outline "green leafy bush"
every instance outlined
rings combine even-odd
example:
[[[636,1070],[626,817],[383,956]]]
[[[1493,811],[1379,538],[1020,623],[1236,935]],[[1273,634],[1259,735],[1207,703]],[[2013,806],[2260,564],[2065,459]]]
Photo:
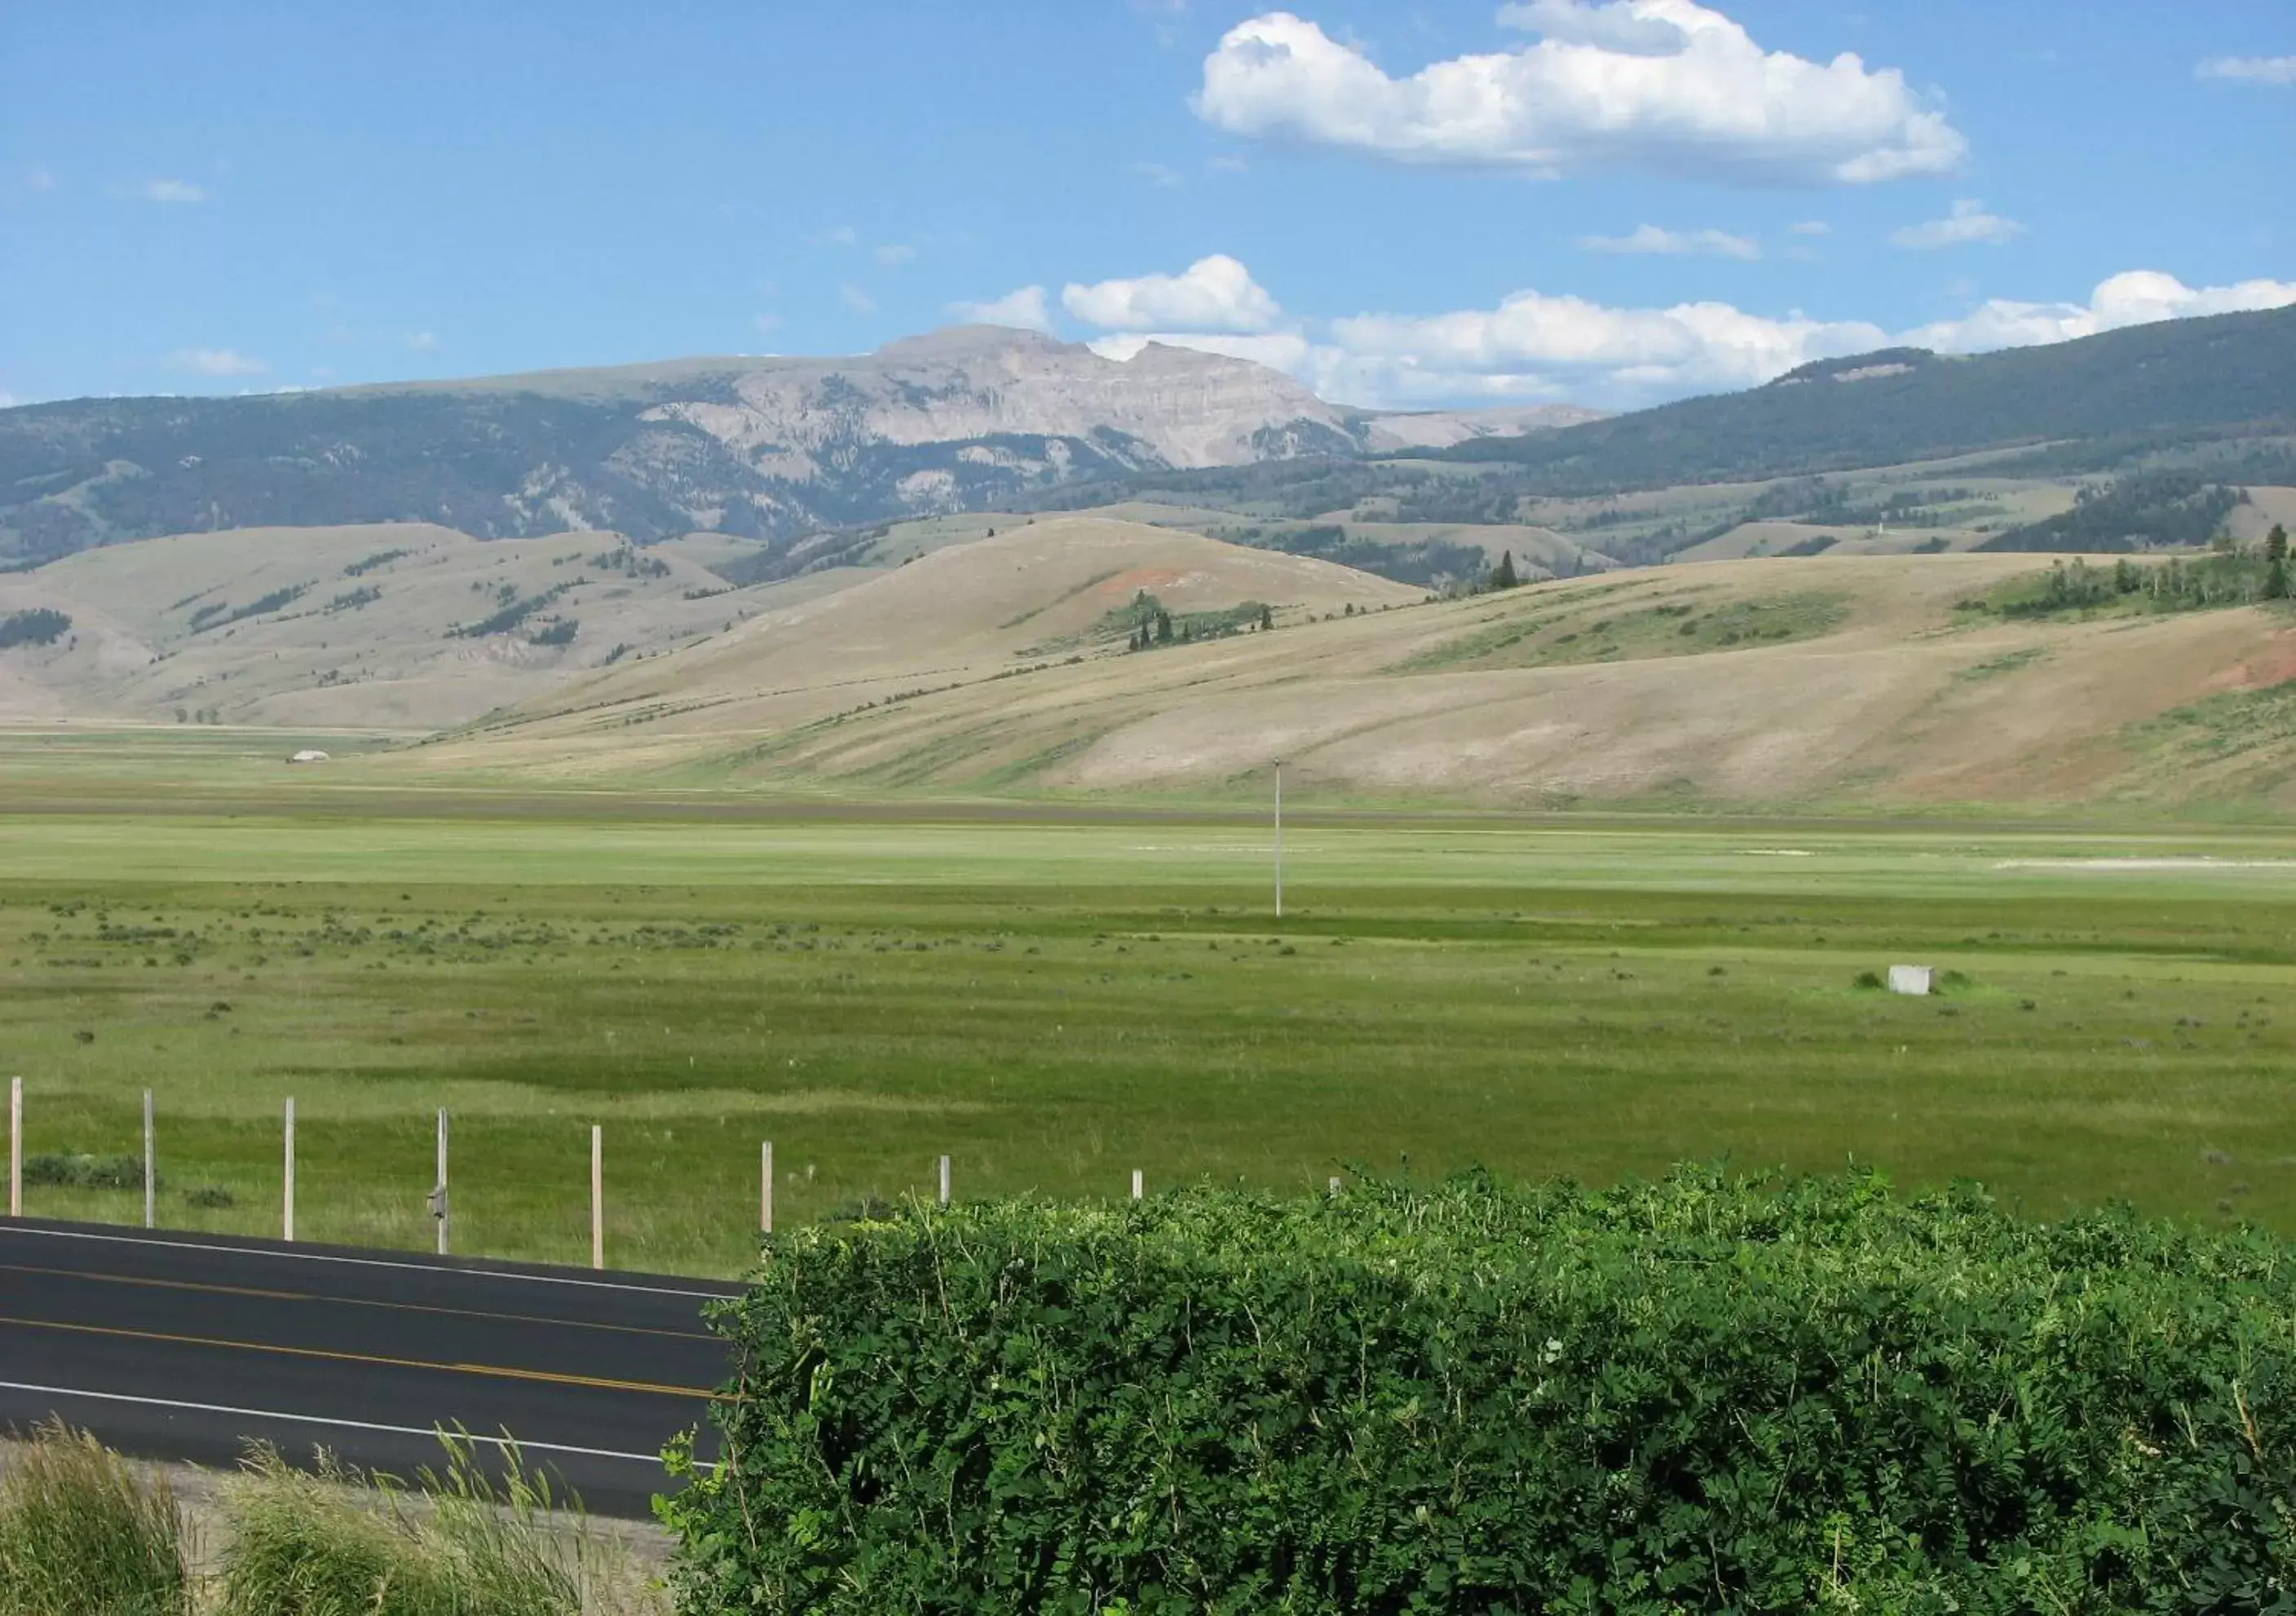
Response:
[[[2113,1210],[2049,1225],[2009,1218],[1976,1188],[1901,1199],[1874,1176],[1748,1184],[1689,1169],[1656,1186],[1361,1185],[1324,1200],[1200,1190],[1107,1207],[1001,1201],[775,1236],[746,1295],[717,1316],[740,1352],[739,1396],[717,1405],[726,1463],[691,1479],[661,1512],[683,1538],[676,1579],[687,1612],[1357,1612],[1850,1609],[1898,1612],[2251,1612],[2296,1602],[2295,1252],[2264,1234],[2202,1232]]]
[[[43,1153],[28,1155],[23,1167],[23,1180],[30,1185],[84,1188],[129,1189],[143,1185],[143,1164],[140,1158],[131,1155],[102,1155]]]

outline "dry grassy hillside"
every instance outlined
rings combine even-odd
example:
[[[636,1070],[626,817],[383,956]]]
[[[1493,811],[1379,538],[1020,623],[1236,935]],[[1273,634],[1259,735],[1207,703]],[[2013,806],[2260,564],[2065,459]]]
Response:
[[[1324,796],[1530,804],[1669,798],[1753,803],[2296,800],[2296,645],[2288,615],[2262,608],[2092,622],[2006,621],[1956,611],[1956,603],[2047,563],[2019,555],[1826,556],[1676,567],[1550,584],[1464,601],[1423,603],[1374,578],[1174,533],[1103,521],[1077,535],[1053,522],[934,556],[824,601],[760,617],[710,644],[615,670],[512,721],[423,750],[423,767],[884,789],[1217,793],[1253,785],[1279,758],[1304,790]],[[1296,603],[1275,631],[1136,653],[1074,637],[1137,587],[1174,600],[1228,601],[1244,593]]]
[[[543,539],[486,541],[424,523],[193,533],[86,551],[28,573],[0,576],[0,616],[37,606],[64,611],[72,620],[66,640],[0,652],[0,718],[109,717],[298,726],[430,730],[535,694],[580,669],[719,631],[775,600],[768,591],[728,595],[724,580],[682,555],[634,552],[613,534],[570,532]],[[507,615],[517,619],[485,633],[473,631]]]
[[[1111,621],[1145,595],[1174,616],[1222,612],[1253,603],[1267,607],[1278,631],[1216,641],[1279,640],[1292,625],[1419,602],[1419,591],[1326,562],[1223,544],[1198,535],[1089,517],[1057,517],[1006,529],[996,537],[938,550],[832,595],[758,614],[710,642],[669,656],[633,660],[534,702],[522,713],[431,751],[447,763],[527,761],[562,751],[588,755],[583,767],[682,767],[715,736],[768,737],[842,716],[904,708],[924,693],[971,687],[1017,693],[1021,681],[1119,660],[1138,668],[1198,650],[1176,644],[1137,658],[1120,653],[1127,631]]]

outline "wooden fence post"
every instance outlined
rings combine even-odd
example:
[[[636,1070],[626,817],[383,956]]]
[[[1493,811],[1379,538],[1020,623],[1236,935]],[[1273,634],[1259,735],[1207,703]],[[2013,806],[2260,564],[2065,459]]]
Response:
[[[144,1200],[144,1226],[148,1231],[155,1227],[156,1187],[154,1106],[152,1091],[145,1089],[143,1095]]]
[[[592,1264],[594,1269],[603,1269],[604,1218],[603,1179],[603,1129],[601,1125],[593,1125],[591,1132]]]
[[[447,1110],[439,1108],[437,1117],[436,1153],[436,1187],[433,1193],[433,1214],[437,1223],[437,1253],[442,1256],[448,1254],[450,1248],[450,1209],[448,1198],[448,1160],[449,1122]]]
[[[774,1146],[770,1140],[762,1142],[759,1214],[759,1226],[761,1234],[771,1235],[774,1228]]]
[[[285,1101],[284,1126],[283,1218],[283,1240],[291,1243],[295,1239],[295,1101],[291,1097]]]

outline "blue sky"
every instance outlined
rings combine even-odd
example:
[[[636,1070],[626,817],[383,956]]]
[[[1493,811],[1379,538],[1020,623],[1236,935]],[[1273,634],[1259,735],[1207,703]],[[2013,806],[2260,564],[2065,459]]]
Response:
[[[2145,318],[2296,299],[2296,9],[2285,0],[1865,1],[1520,0],[1505,4],[1295,0],[1293,12],[1202,0],[1000,0],[996,5],[753,4],[78,4],[0,7],[0,401],[116,393],[228,392],[746,352],[855,352],[972,314],[1042,326],[1122,357],[1152,335],[1261,357],[1351,403],[1639,401],[1756,382],[1805,358],[1908,338],[1957,349],[2051,339]]]

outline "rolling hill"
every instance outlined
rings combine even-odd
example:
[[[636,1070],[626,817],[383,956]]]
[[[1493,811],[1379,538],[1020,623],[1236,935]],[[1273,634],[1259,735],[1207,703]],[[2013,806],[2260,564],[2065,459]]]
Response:
[[[1277,759],[1308,798],[1536,806],[1602,802],[1764,805],[2296,801],[2296,622],[2277,606],[2098,620],[2011,620],[1962,603],[2042,568],[2021,555],[1824,556],[1647,569],[1453,601],[1430,601],[1338,569],[1125,523],[1046,521],[923,560],[825,600],[761,615],[709,644],[616,668],[434,743],[365,767],[397,771],[859,792],[1222,795],[1259,790]],[[1287,603],[1273,629],[1129,653],[1108,616],[1142,591],[1209,609],[1243,595]]]
[[[0,621],[25,612],[57,612],[69,623],[53,640],[0,650],[0,718],[70,717],[429,731],[545,691],[577,672],[716,633],[771,603],[842,581],[833,578],[733,595],[724,580],[684,556],[639,551],[614,534],[564,533],[545,539],[482,542],[454,530],[418,523],[182,535],[90,550],[29,572],[0,575]]]

